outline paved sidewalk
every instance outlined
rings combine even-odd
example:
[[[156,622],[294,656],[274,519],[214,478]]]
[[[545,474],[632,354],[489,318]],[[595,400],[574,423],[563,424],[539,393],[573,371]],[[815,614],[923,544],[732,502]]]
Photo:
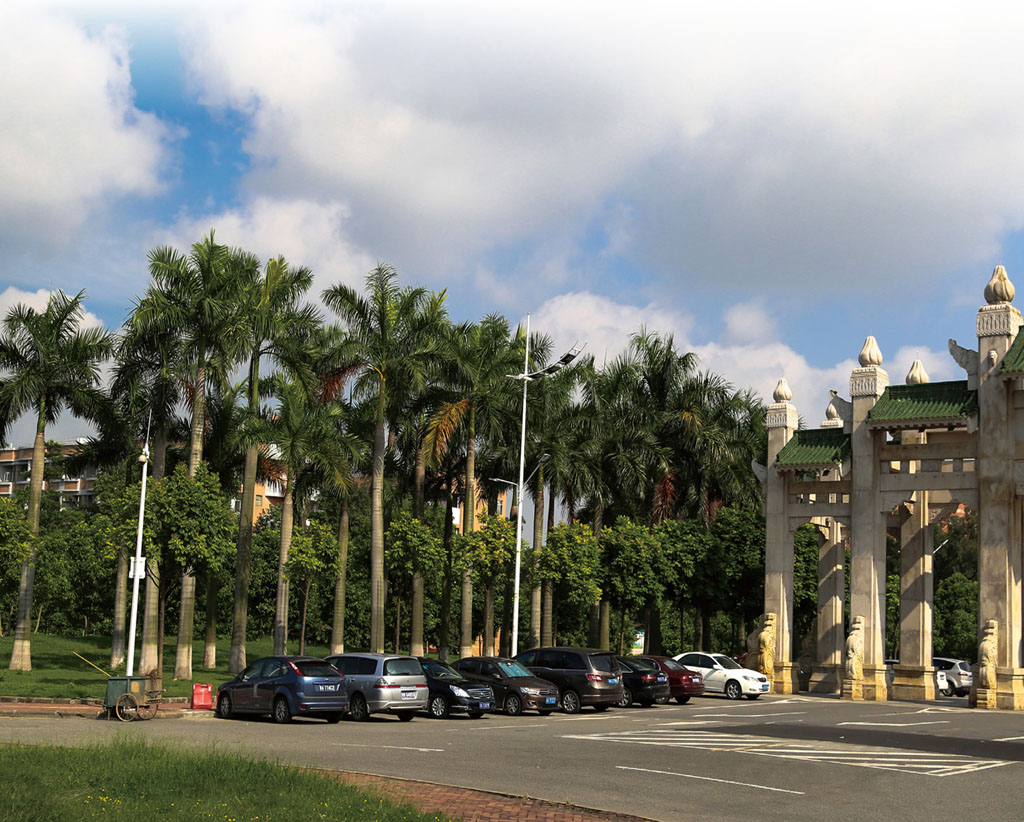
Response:
[[[34,716],[57,717],[105,718],[106,712],[100,699],[58,700],[46,698],[24,698],[0,697],[0,717]],[[161,719],[180,718],[199,718],[214,717],[214,712],[210,710],[190,710],[187,698],[174,698],[161,703],[155,718]]]
[[[470,822],[651,822],[646,818],[585,808],[523,797],[513,797],[500,794],[417,781],[343,771],[312,769],[351,785],[375,791],[392,800],[409,804],[424,812],[436,813]]]

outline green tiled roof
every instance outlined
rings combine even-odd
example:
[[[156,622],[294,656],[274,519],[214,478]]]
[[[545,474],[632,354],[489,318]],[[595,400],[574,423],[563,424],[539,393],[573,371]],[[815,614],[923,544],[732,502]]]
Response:
[[[1024,327],[1018,333],[1013,343],[1003,359],[1000,369],[1000,373],[1008,373],[1013,374],[1020,373],[1024,373]]]
[[[949,420],[970,417],[977,413],[977,393],[967,389],[967,381],[950,381],[909,385],[891,385],[869,412],[868,419],[873,422],[886,421]]]
[[[827,428],[825,429],[803,429],[795,431],[792,437],[779,453],[776,459],[776,467],[828,466],[840,463],[851,454],[850,436],[840,428]]]

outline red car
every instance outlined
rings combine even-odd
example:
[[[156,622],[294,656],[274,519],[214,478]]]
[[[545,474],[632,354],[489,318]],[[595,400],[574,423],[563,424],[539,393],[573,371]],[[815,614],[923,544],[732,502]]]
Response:
[[[683,666],[670,657],[660,656],[645,656],[640,659],[667,673],[671,696],[680,704],[686,704],[692,696],[704,695],[705,689],[702,675]]]

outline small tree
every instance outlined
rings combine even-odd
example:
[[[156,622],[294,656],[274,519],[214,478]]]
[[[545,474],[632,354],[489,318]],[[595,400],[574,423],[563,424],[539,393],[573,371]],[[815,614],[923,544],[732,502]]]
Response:
[[[286,566],[286,571],[289,579],[301,583],[303,591],[299,651],[300,656],[305,654],[308,607],[311,587],[314,581],[320,578],[332,579],[336,573],[337,557],[337,542],[331,528],[324,523],[312,522],[308,525],[294,531]]]
[[[483,654],[487,656],[494,654],[494,615],[495,591],[508,573],[510,562],[514,562],[515,552],[515,531],[510,520],[500,517],[485,517],[485,524],[481,529],[465,535],[462,542],[464,559],[473,570],[477,580],[484,588],[484,633]]]
[[[614,527],[603,531],[601,539],[606,558],[606,582],[612,603],[618,608],[620,616],[619,653],[623,653],[627,620],[634,618],[638,610],[662,592],[665,575],[658,544],[648,527],[634,522],[627,517],[618,517]]]
[[[385,545],[385,558],[389,581],[393,592],[392,597],[396,604],[395,652],[399,650],[401,615],[401,597],[410,592],[412,579],[416,573],[433,578],[441,573],[444,561],[441,540],[431,528],[406,512],[401,512],[391,524],[387,531]]]
[[[600,556],[598,543],[590,527],[577,523],[572,525],[561,523],[551,530],[537,558],[535,575],[531,582],[552,586],[553,600],[559,604],[558,612],[564,618],[573,615],[578,615],[578,623],[558,626],[562,637],[586,634],[584,625],[590,606],[601,598],[602,592],[598,582],[600,570]]]

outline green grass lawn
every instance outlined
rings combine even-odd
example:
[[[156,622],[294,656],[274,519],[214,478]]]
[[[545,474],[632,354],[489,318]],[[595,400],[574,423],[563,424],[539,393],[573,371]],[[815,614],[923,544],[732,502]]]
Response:
[[[63,637],[35,634],[32,638],[32,672],[23,672],[7,670],[14,640],[11,636],[0,637],[0,696],[15,696],[60,698],[105,697],[106,676],[73,655],[75,651],[108,673],[124,675],[124,665],[113,671],[109,666],[111,641],[109,636]],[[217,668],[203,671],[203,643],[201,637],[193,646],[193,680],[173,680],[175,653],[175,637],[167,637],[164,650],[164,687],[166,696],[191,696],[193,682],[217,685],[231,678],[227,671],[230,642],[229,638],[218,639]],[[272,653],[272,637],[254,639],[247,643],[247,657],[250,662]],[[307,645],[307,655],[324,655],[329,651],[325,646]],[[289,645],[289,652],[297,653],[298,642]]]
[[[369,791],[358,789],[319,775],[263,761],[254,761],[215,752],[176,751],[130,739],[107,745],[78,748],[0,746],[0,770],[5,788],[0,792],[0,819],[32,821],[104,818],[135,820],[219,820],[223,822],[274,822],[278,820],[335,820],[339,822],[437,822],[448,818],[424,813],[390,802]]]

